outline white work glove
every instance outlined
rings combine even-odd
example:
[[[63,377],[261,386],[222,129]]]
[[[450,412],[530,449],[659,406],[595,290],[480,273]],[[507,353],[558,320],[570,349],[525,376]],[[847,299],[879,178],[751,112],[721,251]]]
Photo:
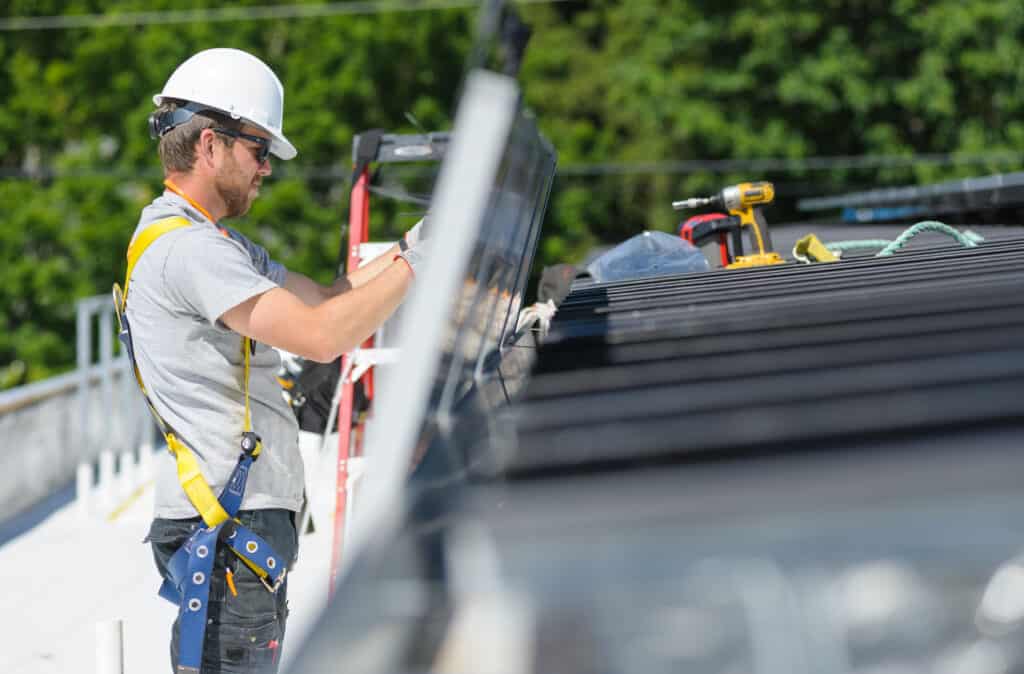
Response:
[[[405,249],[395,257],[397,259],[401,258],[410,268],[415,278],[424,263],[425,259],[423,252],[423,245],[415,247],[411,246]]]
[[[429,214],[422,218],[409,230],[405,234],[403,238],[405,245],[401,246],[403,251],[408,247],[414,247],[422,241],[426,240],[427,234],[426,229],[428,225]]]

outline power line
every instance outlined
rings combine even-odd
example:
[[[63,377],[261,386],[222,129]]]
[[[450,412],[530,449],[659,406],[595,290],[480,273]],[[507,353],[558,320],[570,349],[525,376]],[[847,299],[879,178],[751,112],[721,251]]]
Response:
[[[1024,153],[1011,151],[991,151],[971,153],[924,153],[909,155],[852,155],[816,156],[801,158],[741,158],[710,160],[673,160],[571,163],[559,164],[557,174],[562,177],[592,177],[616,175],[669,175],[701,172],[720,173],[743,171],[784,173],[821,172],[840,170],[866,170],[892,168],[912,168],[918,166],[954,167],[999,164],[1005,166],[1024,166]],[[326,177],[327,167],[303,166],[294,166],[301,175]],[[424,169],[416,165],[392,166],[391,171],[414,174],[437,169]]]
[[[239,21],[318,18],[345,15],[361,15],[394,12],[410,12],[479,7],[479,0],[363,0],[348,2],[337,2],[320,5],[275,5],[251,7],[232,6],[223,8],[74,15],[28,16],[0,19],[0,31],[62,30],[76,28],[106,28],[110,27]],[[515,5],[567,3],[573,0],[509,0]]]
[[[916,166],[966,166],[992,164],[1017,165],[1024,164],[1024,153],[1001,151],[997,152],[963,154],[945,153],[926,153],[911,155],[897,155],[819,156],[803,158],[766,158],[703,160],[673,160],[642,162],[620,162],[574,163],[558,165],[557,174],[563,177],[589,177],[611,175],[656,174],[682,174],[703,171],[718,173],[742,171],[786,173],[893,168],[912,168]],[[147,169],[83,167],[73,169],[59,169],[51,165],[27,169],[13,168],[0,168],[0,178],[30,178],[102,177],[149,178],[162,176],[159,168]],[[351,169],[345,166],[288,164],[279,161],[275,166],[275,176],[289,178],[348,180]],[[437,171],[437,167],[410,166],[390,167],[390,171],[407,175],[426,174]]]
[[[997,152],[963,154],[945,153],[926,153],[910,155],[854,155],[820,156],[801,158],[762,158],[707,160],[678,160],[566,164],[558,166],[558,174],[565,176],[586,176],[644,174],[678,174],[702,171],[715,172],[750,171],[779,172],[824,171],[851,169],[907,168],[920,165],[947,166],[964,166],[999,162],[1010,163],[1024,163],[1024,153],[1019,152],[1001,151]]]

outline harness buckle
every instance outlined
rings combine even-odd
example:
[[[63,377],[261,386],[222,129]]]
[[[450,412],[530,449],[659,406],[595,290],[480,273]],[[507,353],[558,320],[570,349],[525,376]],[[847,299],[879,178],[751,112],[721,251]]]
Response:
[[[273,584],[267,582],[266,578],[264,576],[258,575],[259,580],[270,593],[275,594],[283,583],[287,574],[287,570],[284,570]]]
[[[244,454],[255,457],[255,453],[260,446],[261,442],[261,437],[256,433],[252,431],[247,431],[242,433],[242,437],[240,443],[241,449]]]

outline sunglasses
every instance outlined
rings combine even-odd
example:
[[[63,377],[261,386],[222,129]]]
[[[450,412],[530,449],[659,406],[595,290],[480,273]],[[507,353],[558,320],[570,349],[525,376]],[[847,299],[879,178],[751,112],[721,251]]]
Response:
[[[259,164],[263,164],[269,157],[271,140],[264,137],[243,133],[238,131],[221,127],[213,127],[212,130],[217,133],[237,139],[241,138],[255,143],[259,146],[255,153],[255,158]]]

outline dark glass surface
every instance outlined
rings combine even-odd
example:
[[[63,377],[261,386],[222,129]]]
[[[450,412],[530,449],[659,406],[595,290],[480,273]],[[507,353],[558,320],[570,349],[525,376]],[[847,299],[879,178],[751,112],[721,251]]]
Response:
[[[494,465],[494,457],[489,456],[495,411],[507,405],[522,386],[533,359],[532,336],[516,335],[516,326],[554,175],[555,153],[550,144],[541,136],[530,113],[519,110],[480,226],[458,295],[453,299],[446,335],[419,445],[423,460],[414,477],[433,484],[464,473],[470,464]]]

